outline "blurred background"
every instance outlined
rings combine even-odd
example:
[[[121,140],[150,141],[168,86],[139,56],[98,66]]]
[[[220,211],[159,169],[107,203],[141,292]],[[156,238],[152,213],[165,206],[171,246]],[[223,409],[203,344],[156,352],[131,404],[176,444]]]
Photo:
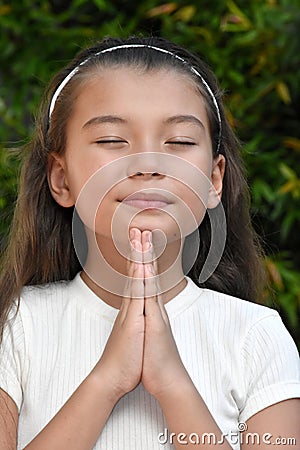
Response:
[[[252,216],[255,229],[261,237],[266,255],[265,261],[270,285],[261,299],[261,303],[277,308],[284,322],[300,347],[299,317],[300,295],[300,128],[299,114],[300,110],[300,0],[192,0],[169,2],[150,0],[89,0],[60,1],[0,0],[0,247],[4,247],[17,193],[20,159],[14,150],[29,141],[41,94],[54,73],[70,60],[79,50],[108,35],[123,37],[131,35],[160,35],[200,54],[212,68],[218,78],[224,93],[228,117],[243,144],[243,156],[246,164],[252,199]]]

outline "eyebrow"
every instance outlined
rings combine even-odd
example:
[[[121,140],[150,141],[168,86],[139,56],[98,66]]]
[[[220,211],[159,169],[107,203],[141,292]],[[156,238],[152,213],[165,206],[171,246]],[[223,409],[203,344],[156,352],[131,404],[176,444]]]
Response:
[[[98,125],[107,123],[114,124],[126,124],[127,120],[118,116],[110,115],[100,116],[94,117],[89,120],[83,125],[83,129]],[[189,123],[196,125],[205,130],[205,126],[200,119],[193,115],[176,115],[165,119],[164,123],[168,124],[172,124]]]
[[[82,128],[87,128],[101,124],[109,123],[114,124],[114,123],[123,124],[127,123],[128,122],[124,119],[120,117],[112,115],[103,115],[105,116],[100,116],[94,117],[89,120],[84,124]]]
[[[184,123],[189,123],[194,124],[201,127],[201,128],[205,130],[205,127],[202,121],[195,116],[193,115],[175,115],[165,120],[165,123],[168,124],[179,123],[177,124]]]

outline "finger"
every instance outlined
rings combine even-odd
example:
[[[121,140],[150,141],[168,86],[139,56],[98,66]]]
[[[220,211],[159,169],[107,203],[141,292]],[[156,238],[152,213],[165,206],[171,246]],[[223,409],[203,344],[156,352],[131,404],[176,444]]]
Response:
[[[141,238],[142,232],[137,228],[131,228],[130,231],[130,241],[136,240],[141,242]]]
[[[145,267],[145,315],[159,315],[168,326],[169,324],[169,320],[164,304],[163,299],[162,292],[159,281],[159,277],[155,270],[154,264],[146,264]]]
[[[161,314],[165,322],[165,323],[169,324],[169,318],[166,309],[164,305],[163,298],[161,294],[159,288],[158,291],[157,300],[161,313]]]
[[[144,269],[142,264],[135,263],[135,266],[131,286],[131,296],[129,304],[127,311],[127,316],[129,320],[133,320],[138,318],[144,314]]]
[[[152,260],[153,259],[152,252],[153,247],[152,246],[152,232],[147,230],[142,232],[142,242],[143,258],[143,262],[146,263],[150,263]]]
[[[142,246],[146,245],[152,242],[152,235],[151,231],[147,230],[146,230],[141,233],[141,238]]]
[[[134,262],[142,262],[142,258],[141,251],[136,250],[136,242],[140,242],[141,240],[141,232],[139,229],[135,228],[131,228],[129,231],[129,242],[130,244],[129,249],[129,254],[126,263],[126,270],[130,277],[132,277],[132,267],[131,263]]]
[[[120,311],[118,316],[120,316],[120,320],[123,321],[127,314],[127,313],[131,298],[131,279],[128,274],[123,294],[123,297],[121,302]],[[133,269],[130,270],[133,272]]]
[[[142,260],[140,263],[134,262],[133,265],[133,271],[131,281],[131,298],[143,298],[144,296],[144,289],[141,289],[141,285],[143,284],[143,273]],[[141,256],[142,258],[142,246],[141,241],[137,240],[133,240],[132,242],[133,246],[135,252],[138,252]]]
[[[134,274],[136,262],[135,264],[134,260],[134,256],[136,251],[135,247],[138,245],[135,243],[137,235],[137,229],[130,229],[130,252],[127,259],[126,266],[127,273],[126,274],[126,281],[124,289],[122,302],[120,310],[121,314],[121,318],[124,319],[126,316],[128,309],[132,296],[132,281]]]
[[[133,239],[135,240],[131,241],[131,251],[130,258],[132,262],[138,263],[142,263],[143,261],[143,257],[142,253],[143,251],[141,241],[137,239]]]
[[[153,266],[150,262],[144,265],[144,269],[145,299],[145,316],[153,316],[159,314],[161,315],[160,307],[158,303],[157,290],[156,280],[155,279],[156,277],[154,273]]]
[[[130,252],[127,258],[126,265],[126,272],[127,270],[126,277],[126,281],[123,294],[124,297],[131,297],[131,285],[135,264],[134,256],[136,251],[135,249],[135,245],[134,238],[130,243]],[[135,233],[134,232],[130,235],[135,238]]]
[[[122,321],[129,315],[143,314],[144,304],[144,295],[143,272],[143,268],[142,264],[132,262],[130,266],[130,271],[128,275],[127,285],[124,292],[124,296],[122,302],[122,310],[121,315]]]

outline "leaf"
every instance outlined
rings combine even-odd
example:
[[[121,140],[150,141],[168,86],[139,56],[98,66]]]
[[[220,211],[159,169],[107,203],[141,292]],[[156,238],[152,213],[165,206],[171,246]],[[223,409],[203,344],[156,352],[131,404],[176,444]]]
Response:
[[[283,142],[286,147],[287,147],[297,151],[300,151],[300,139],[295,138],[291,137],[289,137],[285,139],[284,140]]]
[[[248,30],[252,28],[252,23],[236,4],[233,0],[228,0],[226,3],[228,8],[231,13],[225,16],[222,21],[222,28],[226,31],[235,31]]]
[[[252,190],[253,194],[256,199],[261,201],[261,199],[264,199],[271,203],[275,200],[276,196],[276,193],[271,189],[270,185],[263,180],[262,179],[258,179],[253,183]]]
[[[300,221],[300,213],[299,215],[298,211],[291,211],[291,212],[287,214],[283,221],[281,225],[281,236],[283,240],[286,240],[290,231],[293,225]]]
[[[179,9],[174,16],[175,19],[180,20],[184,22],[189,22],[194,16],[196,12],[196,7],[192,5],[188,5],[190,6],[186,6]]]
[[[212,30],[209,29],[205,27],[195,26],[190,26],[190,28],[195,34],[195,36],[198,36],[203,37],[206,42],[211,46],[215,45],[214,44],[214,39]]]
[[[266,257],[265,265],[266,263],[266,268],[271,281],[276,287],[277,288],[281,290],[283,287],[283,283],[281,275],[279,270],[275,263],[271,259],[267,258]]]
[[[108,2],[105,1],[107,0],[93,0],[94,4],[96,5],[99,10],[107,10],[109,6]]]
[[[297,196],[298,192],[300,188],[300,180],[290,180],[281,187],[278,192],[282,194],[289,193],[289,192]]]
[[[276,90],[279,96],[284,103],[287,104],[291,103],[291,99],[290,92],[288,86],[283,82],[281,81],[276,84]]]
[[[155,17],[164,14],[170,14],[176,10],[177,8],[177,4],[175,3],[167,3],[153,8],[148,11],[147,10],[146,16],[149,17]]]
[[[296,180],[297,178],[297,176],[295,172],[288,166],[284,163],[282,163],[279,165],[279,169],[283,176],[288,180]]]
[[[0,8],[0,16],[6,15],[10,13],[12,9],[10,5],[6,4],[7,5],[1,5]]]

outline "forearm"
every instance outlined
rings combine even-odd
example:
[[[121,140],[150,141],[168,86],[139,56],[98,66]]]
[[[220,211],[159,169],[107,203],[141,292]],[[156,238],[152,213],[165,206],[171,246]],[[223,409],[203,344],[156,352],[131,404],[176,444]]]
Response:
[[[177,388],[170,389],[168,392],[161,393],[157,399],[163,411],[169,427],[169,437],[177,449],[195,449],[195,443],[199,440],[198,444],[203,449],[211,449],[220,446],[225,450],[232,448],[224,437],[222,437],[222,433],[202,398],[191,381],[178,384]]]
[[[114,396],[106,382],[101,383],[98,376],[92,371],[90,375],[86,378],[60,410],[39,434],[28,444],[24,450],[65,450],[91,450],[100,434],[114,406],[118,399]]]

